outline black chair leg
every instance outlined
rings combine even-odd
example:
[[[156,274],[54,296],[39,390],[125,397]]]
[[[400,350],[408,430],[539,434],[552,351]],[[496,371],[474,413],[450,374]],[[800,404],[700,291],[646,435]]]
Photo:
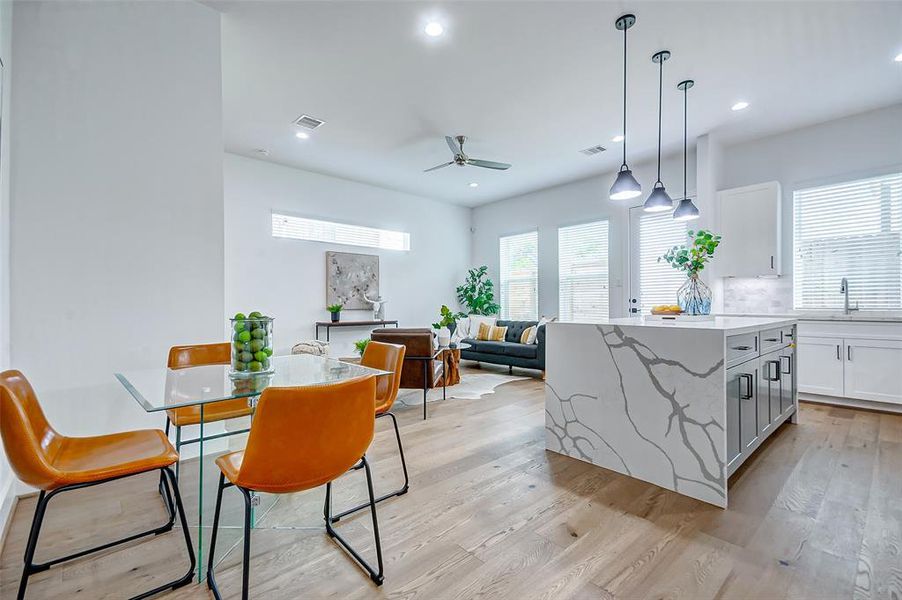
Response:
[[[221,598],[215,581],[214,568],[214,559],[221,509],[223,491],[225,486],[225,482],[224,473],[220,475],[213,521],[210,546],[209,551],[208,567],[206,579],[208,588],[212,591],[213,595],[217,599]]]
[[[377,500],[374,496],[371,470],[365,456],[361,458],[366,473],[369,501],[366,506],[370,506],[374,533],[378,570],[374,569],[332,526],[333,520],[331,513],[331,481],[326,486],[326,497],[324,507],[324,517],[327,534],[349,553],[368,574],[377,585],[381,585],[384,581],[384,574],[383,561],[376,509]]]
[[[48,498],[46,492],[41,491],[39,495],[27,544],[24,559],[24,566],[17,595],[17,600],[23,600],[28,578],[32,573],[37,572],[32,570],[33,560],[39,534],[46,509]]]
[[[172,513],[171,509],[172,505],[171,498],[166,497],[164,494],[164,484],[165,476],[161,471],[160,475],[159,492],[161,496],[163,496],[166,501],[171,515]],[[165,435],[168,441],[169,437],[170,425],[171,422],[169,417],[167,415],[165,426]]]
[[[49,500],[62,491],[80,489],[109,482],[124,477],[116,477],[107,480],[61,487],[49,492],[40,492],[26,548],[23,571],[17,595],[18,600],[24,599],[28,577],[33,574],[47,570],[54,565],[94,553],[150,535],[156,535],[172,530],[174,522],[175,514],[171,514],[165,525],[92,548],[39,564],[34,564],[33,561],[41,527]],[[196,560],[184,511],[176,481],[172,472],[167,466],[161,469],[161,477],[168,477],[169,485],[164,486],[167,495],[171,489],[183,531],[190,560],[190,566],[186,574],[181,578],[157,587],[152,590],[133,597],[132,600],[139,600],[159,593],[168,589],[175,589],[191,582],[196,564]]]
[[[243,554],[242,589],[242,600],[248,600],[249,596],[249,575],[250,547],[252,499],[250,492],[243,488],[239,488],[243,494],[245,503]]]
[[[409,478],[402,444],[398,424],[395,415],[389,412],[377,415],[377,418],[385,416],[391,417],[394,428],[400,456],[404,479],[404,484],[400,489],[387,493],[375,499],[377,503],[390,498],[402,495],[407,493],[409,489]],[[370,504],[365,502],[331,517],[332,523],[338,522],[341,518],[353,513],[367,508]],[[357,470],[364,467],[362,461],[351,470]]]

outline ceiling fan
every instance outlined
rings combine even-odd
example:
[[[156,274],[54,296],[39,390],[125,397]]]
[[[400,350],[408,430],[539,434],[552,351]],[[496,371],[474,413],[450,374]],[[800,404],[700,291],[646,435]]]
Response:
[[[433,171],[455,164],[459,166],[465,166],[469,165],[474,166],[498,170],[506,170],[510,168],[511,164],[470,158],[463,152],[463,146],[468,137],[460,135],[453,138],[449,136],[445,136],[446,142],[454,155],[453,160],[433,167],[425,170],[424,172],[428,172]]]

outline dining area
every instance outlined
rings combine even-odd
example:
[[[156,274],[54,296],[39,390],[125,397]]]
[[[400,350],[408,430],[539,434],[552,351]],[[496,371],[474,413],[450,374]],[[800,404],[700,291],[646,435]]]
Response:
[[[160,428],[120,432],[86,437],[69,437],[53,428],[28,377],[17,369],[0,373],[0,431],[11,467],[21,481],[37,490],[30,526],[22,541],[23,559],[15,597],[45,597],[27,594],[30,582],[55,577],[69,578],[80,569],[63,570],[62,566],[93,556],[83,590],[88,597],[146,598],[193,584],[195,590],[206,588],[201,597],[266,597],[266,587],[286,576],[293,582],[308,565],[305,553],[289,552],[257,566],[264,572],[255,574],[253,556],[281,545],[333,545],[335,555],[327,559],[333,566],[354,569],[375,588],[386,580],[378,505],[408,492],[409,480],[397,418],[393,415],[406,348],[402,345],[371,342],[358,364],[307,354],[272,356],[265,372],[235,374],[233,342],[172,346],[164,366],[115,373],[124,400],[159,418]],[[375,466],[367,457],[375,438],[391,446],[391,457]],[[318,509],[311,509],[310,494],[319,494]]]

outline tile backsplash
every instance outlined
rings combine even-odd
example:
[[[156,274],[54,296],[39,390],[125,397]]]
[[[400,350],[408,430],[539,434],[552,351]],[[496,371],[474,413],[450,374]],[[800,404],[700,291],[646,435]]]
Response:
[[[791,275],[777,278],[724,278],[723,283],[723,312],[730,314],[778,314],[793,311],[793,289]]]

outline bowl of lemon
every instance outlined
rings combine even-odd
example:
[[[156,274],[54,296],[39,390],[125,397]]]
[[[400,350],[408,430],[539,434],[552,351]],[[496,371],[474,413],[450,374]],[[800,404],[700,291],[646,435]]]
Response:
[[[230,374],[233,378],[247,378],[273,372],[272,359],[273,350],[272,331],[273,319],[257,311],[246,314],[240,312],[230,319],[232,335],[231,369]]]

